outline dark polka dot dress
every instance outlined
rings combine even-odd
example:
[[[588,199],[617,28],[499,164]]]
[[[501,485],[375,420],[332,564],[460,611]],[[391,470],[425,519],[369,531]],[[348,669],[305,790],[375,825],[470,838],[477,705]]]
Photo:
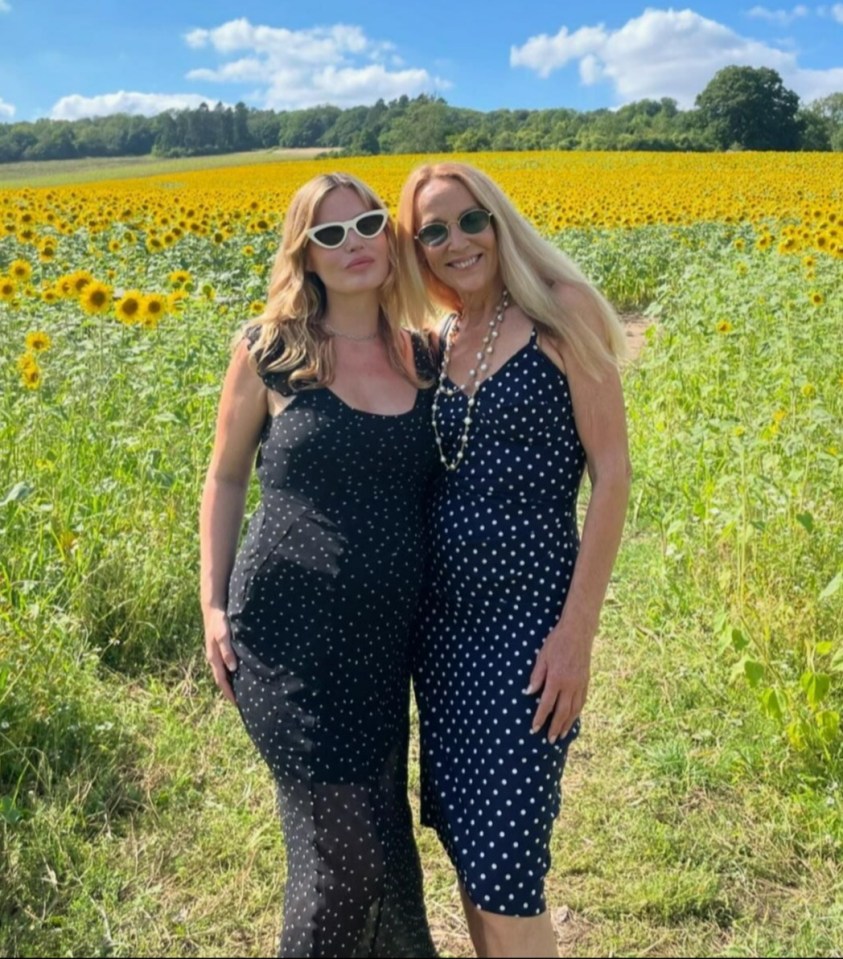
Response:
[[[238,666],[231,680],[244,725],[276,779],[287,857],[284,915],[280,951],[282,956],[435,956],[423,905],[421,875],[407,796],[407,766],[411,625],[418,606],[425,554],[423,512],[436,462],[431,423],[431,390],[419,390],[413,410],[395,417],[352,410],[328,388],[293,392],[283,375],[268,373],[263,378],[268,387],[292,398],[283,412],[265,421],[257,463],[262,495],[230,577],[228,612]],[[426,350],[414,341],[418,369],[431,376]]]
[[[575,425],[567,379],[538,347],[535,328],[528,343],[479,388],[464,462],[455,472],[443,472],[435,490],[431,515],[433,548],[429,596],[422,615],[421,648],[414,678],[421,722],[422,822],[435,827],[474,905],[507,916],[534,916],[545,911],[544,880],[550,865],[549,845],[552,826],[561,804],[560,782],[570,741],[579,733],[578,720],[566,738],[549,745],[546,730],[531,735],[531,722],[540,697],[524,695],[539,649],[561,615],[579,546],[575,507],[586,458]],[[437,421],[447,459],[455,460],[468,399],[460,392],[450,398],[440,396]]]

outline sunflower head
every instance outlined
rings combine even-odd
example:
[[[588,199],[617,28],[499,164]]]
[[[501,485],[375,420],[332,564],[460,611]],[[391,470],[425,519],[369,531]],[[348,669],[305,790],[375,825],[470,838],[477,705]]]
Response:
[[[139,290],[131,290],[124,293],[122,297],[115,303],[115,312],[119,321],[127,325],[138,323],[141,318],[141,309],[143,297]]]
[[[34,390],[39,389],[42,383],[42,373],[39,367],[35,364],[21,371],[21,377],[24,385],[27,389]]]
[[[0,276],[0,301],[4,301],[9,302],[13,300],[17,291],[17,286],[13,278],[6,276]]]
[[[91,315],[101,314],[107,312],[111,306],[112,302],[112,290],[109,286],[97,281],[93,281],[84,289],[80,299],[80,303],[85,312]]]
[[[46,351],[51,347],[52,343],[50,336],[45,331],[34,331],[26,334],[26,348],[34,353]]]
[[[9,268],[9,275],[18,282],[26,282],[31,278],[32,272],[32,266],[27,260],[19,259],[12,262]]]
[[[143,298],[141,309],[142,320],[149,318],[154,319],[156,323],[167,313],[167,301],[166,297],[160,294],[154,293],[148,295]]]

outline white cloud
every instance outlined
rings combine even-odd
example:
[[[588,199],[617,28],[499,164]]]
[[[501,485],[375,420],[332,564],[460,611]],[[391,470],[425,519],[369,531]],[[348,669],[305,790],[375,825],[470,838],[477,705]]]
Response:
[[[718,70],[730,65],[769,67],[779,72],[785,85],[806,101],[840,88],[843,69],[807,70],[799,68],[796,54],[738,34],[729,27],[702,16],[689,9],[679,11],[650,9],[615,30],[608,30],[603,24],[583,27],[571,33],[564,25],[555,36],[541,35],[530,38],[521,47],[511,47],[510,65],[529,68],[543,78],[572,62],[578,62],[581,82],[588,86],[603,81],[613,85],[618,104],[646,98],[674,97],[684,108],[692,106],[695,98]]]
[[[830,11],[833,18],[839,23],[843,24],[843,3],[839,3],[832,6]]]
[[[794,7],[790,10],[778,9],[774,10],[763,6],[758,5],[751,8],[747,13],[750,18],[762,19],[785,26],[797,19],[807,16],[810,13],[808,7],[800,4]]]
[[[5,117],[12,118],[15,113],[15,106],[6,102],[0,97],[0,118]]]
[[[215,98],[203,97],[197,94],[164,94],[120,91],[115,93],[86,97],[76,94],[63,97],[54,104],[50,112],[50,118],[72,120],[81,118],[121,113],[151,116],[172,109],[196,108],[203,102],[211,106],[216,102]]]
[[[5,0],[0,0],[0,13],[10,12],[12,8],[10,4]]]
[[[243,53],[239,59],[230,59],[215,68],[203,67],[188,71],[189,80],[258,84],[260,105],[274,109],[293,109],[325,103],[347,106],[420,93],[446,89],[451,84],[421,68],[410,68],[401,59],[393,42],[371,40],[359,26],[343,24],[299,30],[251,24],[249,20],[241,18],[211,29],[196,28],[184,36],[187,45],[196,50],[209,49],[225,57]]]

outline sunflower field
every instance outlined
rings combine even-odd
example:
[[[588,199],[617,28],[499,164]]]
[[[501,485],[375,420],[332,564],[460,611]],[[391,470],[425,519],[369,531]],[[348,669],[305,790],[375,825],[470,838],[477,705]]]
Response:
[[[837,955],[843,947],[843,154],[698,154],[500,153],[465,157],[494,176],[525,216],[576,260],[622,312],[646,325],[643,350],[624,370],[634,480],[626,537],[605,606],[583,739],[572,752],[549,892],[562,948],[585,954]],[[404,178],[422,156],[274,162],[65,186],[0,189],[0,955],[264,955],[273,950],[285,867],[268,778],[233,713],[220,701],[205,666],[198,598],[198,502],[213,437],[216,404],[234,332],[261,309],[286,207],[294,191],[313,175],[340,167],[366,180],[394,211]],[[420,831],[431,922],[443,954],[469,955],[457,894],[441,849]]]

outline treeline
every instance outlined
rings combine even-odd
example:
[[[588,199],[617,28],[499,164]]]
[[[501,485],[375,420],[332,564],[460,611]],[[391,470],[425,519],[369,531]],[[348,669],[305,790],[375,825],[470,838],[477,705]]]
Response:
[[[843,150],[843,92],[834,94],[803,107],[795,93],[786,89],[775,70],[735,66],[721,70],[698,97],[694,109],[681,111],[673,98],[645,99],[614,110],[604,109],[582,112],[566,108],[535,110],[497,110],[486,113],[452,106],[441,98],[424,95],[344,109],[328,105],[294,111],[255,110],[240,102],[233,108],[219,104],[162,113],[151,118],[121,114],[74,121],[43,120],[0,125],[0,162],[155,154],[166,157],[201,155],[277,147],[337,150],[350,155],[529,150],[615,150],[704,151],[728,149],[779,150]]]

